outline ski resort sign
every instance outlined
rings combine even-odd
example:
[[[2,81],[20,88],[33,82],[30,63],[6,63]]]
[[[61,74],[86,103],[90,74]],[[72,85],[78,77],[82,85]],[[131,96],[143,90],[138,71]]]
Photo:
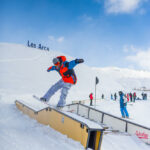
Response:
[[[31,43],[28,39],[27,44],[28,47],[37,48],[41,50],[45,50],[49,51],[49,48],[40,44],[38,44],[38,45],[32,42]]]

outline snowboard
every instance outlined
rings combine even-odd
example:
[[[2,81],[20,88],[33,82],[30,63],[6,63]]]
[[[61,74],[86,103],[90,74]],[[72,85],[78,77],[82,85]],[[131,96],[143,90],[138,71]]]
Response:
[[[34,99],[39,101],[51,107],[52,108],[53,108],[59,111],[64,111],[73,113],[75,110],[71,109],[72,110],[68,110],[65,106],[63,107],[59,107],[52,105],[51,106],[48,102],[40,100],[40,98],[38,96],[34,95],[33,96]]]

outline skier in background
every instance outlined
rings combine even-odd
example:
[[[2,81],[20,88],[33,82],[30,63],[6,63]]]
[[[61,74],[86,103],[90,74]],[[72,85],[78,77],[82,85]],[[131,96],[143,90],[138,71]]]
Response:
[[[126,108],[127,105],[127,101],[125,96],[123,92],[121,91],[119,91],[120,101],[120,109],[122,116],[122,118],[126,118],[124,117],[129,118],[129,116],[128,112]]]
[[[133,96],[131,92],[129,95],[130,95],[130,100],[132,103],[132,100]]]
[[[111,93],[111,100],[113,100],[113,95]]]
[[[104,99],[104,94],[102,94],[101,98]]]
[[[66,102],[66,98],[69,90],[71,87],[71,86],[76,84],[77,80],[75,73],[73,69],[77,64],[82,63],[85,61],[82,59],[76,59],[69,62],[70,61],[67,61],[65,56],[59,56],[55,58],[54,57],[53,62],[54,66],[49,67],[47,70],[47,72],[49,72],[54,70],[58,72],[62,78],[63,79],[61,79],[53,85],[50,88],[43,97],[39,98],[43,101],[47,101],[46,102],[50,100],[50,99],[55,93],[56,92],[60,89],[61,89],[61,93],[60,98],[58,102],[57,107],[61,107],[65,106]]]
[[[128,103],[130,98],[129,97],[129,93],[127,93],[127,99]]]
[[[89,96],[90,100],[90,106],[92,106],[93,98],[93,94],[92,92]]]
[[[117,98],[117,94],[115,92],[114,96],[115,102]]]
[[[134,91],[133,96],[133,102],[135,102],[136,98],[136,93]]]
[[[144,100],[144,93],[140,94],[142,95],[142,100]]]

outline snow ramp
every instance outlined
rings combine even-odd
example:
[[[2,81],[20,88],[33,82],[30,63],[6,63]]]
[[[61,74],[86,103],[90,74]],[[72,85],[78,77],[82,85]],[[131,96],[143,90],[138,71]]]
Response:
[[[68,137],[80,142],[86,149],[89,148],[93,149],[94,150],[100,150],[103,136],[103,132],[104,130],[102,126],[97,123],[94,122],[82,117],[70,112],[68,107],[67,106],[68,110],[62,111],[56,109],[50,106],[39,101],[33,104],[33,103],[28,102],[21,100],[16,100],[15,102],[18,109],[22,111],[23,113],[36,120],[40,123],[46,125],[48,125],[54,129],[68,136]]]

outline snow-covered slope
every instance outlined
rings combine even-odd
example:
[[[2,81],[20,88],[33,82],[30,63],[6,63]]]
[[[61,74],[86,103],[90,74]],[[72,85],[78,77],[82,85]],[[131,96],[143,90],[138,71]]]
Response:
[[[14,102],[17,99],[30,99],[34,93],[35,95],[42,96],[47,91],[50,86],[60,79],[60,76],[54,71],[47,74],[47,68],[52,65],[52,58],[59,55],[65,55],[68,60],[76,59],[60,52],[54,51],[44,51],[16,44],[0,43],[0,112],[0,150],[7,150],[11,148],[13,150],[29,150],[27,149],[39,150],[43,149],[46,150],[51,149],[56,150],[60,149],[65,150],[77,150],[84,149],[82,145],[72,140],[48,127],[42,125],[24,115],[18,110],[16,108]],[[103,92],[109,100],[111,92],[116,92],[119,90],[129,91],[136,87],[138,88],[144,86],[150,87],[150,72],[134,71],[134,70],[114,68],[90,68],[84,64],[80,64],[74,68],[78,79],[78,81],[76,85],[72,87],[67,98],[67,103],[69,103],[73,100],[81,100],[88,99],[89,92],[94,92],[95,84],[95,79],[96,75],[99,78],[100,82],[97,86],[97,98],[101,98],[100,97]],[[102,150],[110,150],[110,146],[107,145],[107,143],[112,145],[111,148],[118,150],[125,150],[127,145],[122,143],[123,140],[129,142],[129,146],[133,149],[139,149],[149,150],[142,142],[142,144],[135,139],[130,137],[129,138],[121,137],[123,138],[113,135],[106,135],[103,142]],[[112,102],[106,101],[107,102],[102,102],[100,108],[108,112],[113,112],[108,109],[118,109],[118,111],[114,111],[116,115],[120,114],[119,110],[119,106],[117,104],[113,105]],[[60,94],[59,92],[54,96],[53,96],[50,102],[52,104],[56,104],[58,100]],[[150,111],[146,110],[145,114],[150,113]],[[142,109],[146,108],[143,104]],[[148,102],[146,105],[149,106]],[[128,141],[132,140],[132,142]]]
[[[21,45],[9,44],[0,44],[0,68],[1,68],[0,72],[1,76],[0,85],[0,89],[11,93],[23,94],[28,93],[37,94],[41,96],[47,91],[50,86],[60,79],[60,78],[59,74],[54,71],[53,72],[47,73],[47,68],[52,65],[52,59],[57,56],[60,55],[65,55],[63,54],[58,52],[52,51],[49,52],[27,47]],[[77,76],[78,81],[75,87],[74,85],[68,95],[68,100],[67,102],[77,99],[83,99],[88,98],[88,93],[93,90],[94,86],[94,74],[89,67],[83,64],[78,65],[75,69]],[[73,59],[71,57],[67,56],[68,60],[69,60]],[[56,99],[58,98],[54,98],[52,99]]]
[[[38,95],[42,96],[50,86],[60,79],[60,76],[54,71],[47,74],[47,68],[52,65],[52,60],[55,56],[62,55],[66,55],[68,60],[75,59],[60,52],[54,51],[43,51],[38,49],[25,47],[27,46],[14,44],[0,43],[0,68],[1,68],[0,72],[1,76],[0,85],[0,89],[12,93],[19,93],[17,94],[26,93],[38,93]],[[103,93],[109,96],[111,92],[116,92],[119,90],[131,91],[134,88],[139,88],[145,86],[150,89],[150,72],[138,71],[126,69],[112,68],[91,68],[83,64],[79,64],[75,69],[76,74],[78,80],[76,85],[72,87],[69,93],[68,97],[67,102],[78,99],[88,99],[89,92],[94,92],[95,88],[95,77],[97,76],[100,82],[97,88],[97,99]]]
[[[140,71],[128,69],[123,69],[115,67],[110,67],[112,68],[107,67],[109,68],[93,68],[97,75],[100,79],[100,85],[98,86],[98,90],[100,91],[104,91],[104,93],[109,93],[109,97],[110,95],[110,93],[117,92],[120,90],[123,90],[125,92],[129,92],[134,91],[132,90],[136,88],[147,87],[145,88],[150,89],[150,72],[146,71]]]

